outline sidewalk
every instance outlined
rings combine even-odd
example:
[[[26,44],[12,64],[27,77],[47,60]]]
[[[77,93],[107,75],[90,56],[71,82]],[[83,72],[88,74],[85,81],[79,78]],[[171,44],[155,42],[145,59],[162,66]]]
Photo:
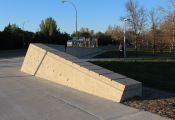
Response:
[[[163,58],[159,57],[161,58],[152,57],[149,57],[145,58],[86,58],[88,59],[84,58],[83,59],[83,60],[88,61],[129,61],[134,60],[132,61],[139,60],[153,60],[151,59],[155,60],[153,59],[157,60],[155,59],[164,60],[175,60],[175,59],[170,57],[169,58],[165,58],[161,57]]]
[[[77,91],[73,89],[62,86],[49,81],[34,77],[20,72],[20,68],[23,60],[23,58],[14,58],[10,59],[0,59],[0,107],[0,119],[3,120],[169,120],[154,114],[132,108],[119,103],[115,103],[110,101]]]

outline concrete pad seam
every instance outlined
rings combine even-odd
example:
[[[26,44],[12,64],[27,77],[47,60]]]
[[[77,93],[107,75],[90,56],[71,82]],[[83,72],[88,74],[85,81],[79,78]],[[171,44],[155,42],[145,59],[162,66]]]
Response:
[[[48,95],[55,99],[64,103],[72,107],[73,108],[81,111],[94,117],[98,119],[99,120],[103,120],[105,119],[98,117],[100,116],[97,116],[94,114],[80,107],[81,106],[74,105],[71,103],[61,98],[59,98],[53,95],[49,95],[48,93]]]
[[[29,75],[27,76],[0,76],[0,78],[21,78],[32,77]]]
[[[108,120],[114,120],[118,119],[123,118],[134,115],[142,111],[143,110],[137,110],[139,111],[128,113],[127,115],[123,116],[124,115],[116,116],[111,118],[105,119]],[[129,108],[130,108],[130,107],[129,106]]]

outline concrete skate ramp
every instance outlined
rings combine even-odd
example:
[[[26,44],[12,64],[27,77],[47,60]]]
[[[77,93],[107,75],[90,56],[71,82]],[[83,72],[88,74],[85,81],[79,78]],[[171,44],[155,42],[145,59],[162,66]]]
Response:
[[[129,98],[131,98],[135,96],[141,96],[142,92],[142,84],[139,82],[122,75],[113,72],[93,64],[77,58],[71,55],[59,51],[49,47],[42,44],[30,44],[29,48],[26,55],[22,66],[21,71],[38,77],[43,78],[56,83],[84,92],[90,94],[110,100],[117,102],[120,102]]]

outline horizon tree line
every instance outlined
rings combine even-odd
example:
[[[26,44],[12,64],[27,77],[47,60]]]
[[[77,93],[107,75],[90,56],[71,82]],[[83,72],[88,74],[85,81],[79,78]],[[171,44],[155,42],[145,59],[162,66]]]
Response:
[[[174,20],[175,6],[175,0],[168,0],[170,9],[166,9],[159,6],[158,7],[148,11],[143,6],[139,6],[138,0],[128,0],[125,5],[126,11],[127,11],[125,17],[131,20],[127,22],[127,30],[126,35],[127,41],[127,45],[132,45],[137,51],[141,49],[152,49],[154,55],[157,50],[161,51],[164,49],[168,49],[172,52],[175,47],[175,38],[174,33],[175,31],[173,18]],[[60,29],[56,22],[52,17],[49,17],[44,20],[42,20],[39,26],[40,29],[35,33],[33,32],[23,30],[15,24],[10,24],[5,27],[3,31],[0,32],[0,49],[13,49],[26,48],[31,43],[41,43],[60,44],[64,45],[68,39],[70,39],[76,35],[74,31],[71,35],[65,32],[60,32]],[[115,25],[109,25],[105,32],[96,32],[85,27],[80,28],[78,32],[78,36],[88,38],[88,37],[93,38],[97,38],[99,42],[99,45],[115,44],[119,44],[123,42],[123,27]]]

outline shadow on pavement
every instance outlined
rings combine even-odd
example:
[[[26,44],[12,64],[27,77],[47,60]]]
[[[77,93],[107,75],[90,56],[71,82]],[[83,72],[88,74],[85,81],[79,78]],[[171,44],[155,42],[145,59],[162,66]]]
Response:
[[[27,51],[26,49],[20,49],[18,50],[0,50],[0,59],[3,58],[11,58],[20,57],[24,57]]]

